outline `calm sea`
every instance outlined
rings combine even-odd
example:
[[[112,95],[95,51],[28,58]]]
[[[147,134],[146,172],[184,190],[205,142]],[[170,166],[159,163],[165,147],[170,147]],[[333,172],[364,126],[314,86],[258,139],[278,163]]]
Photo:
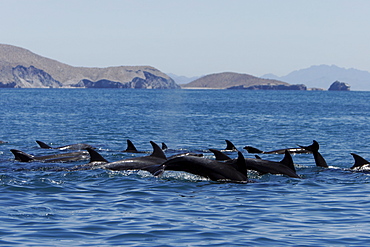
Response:
[[[261,245],[290,246],[366,246],[370,240],[370,174],[347,170],[353,165],[352,151],[370,160],[370,92],[194,90],[30,89],[0,89],[0,140],[9,142],[0,145],[0,246],[7,246],[200,246],[256,246]],[[94,170],[67,172],[55,172],[52,167],[66,167],[87,162],[49,164],[16,162],[9,150],[13,148],[37,155],[51,154],[58,151],[40,149],[34,140],[39,140],[56,147],[76,143],[87,143],[95,146],[106,159],[112,161],[128,158],[134,155],[120,152],[126,148],[126,139],[130,139],[139,150],[151,151],[150,140],[160,144],[164,142],[174,152],[202,152],[207,158],[213,158],[208,148],[225,149],[225,139],[231,140],[240,151],[246,144],[266,151],[312,144],[313,139],[320,143],[320,151],[330,167],[326,169],[316,167],[311,154],[297,154],[293,156],[300,179],[277,175],[259,175],[251,173],[251,183],[243,184],[213,182],[181,172],[166,172],[163,177],[157,178],[143,171],[117,172]],[[260,155],[265,159],[280,161],[283,155]],[[244,157],[254,157],[243,150]]]

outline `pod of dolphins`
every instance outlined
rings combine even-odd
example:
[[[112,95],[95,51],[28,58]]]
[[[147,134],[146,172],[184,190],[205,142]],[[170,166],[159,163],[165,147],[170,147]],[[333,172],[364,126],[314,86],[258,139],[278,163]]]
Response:
[[[155,142],[150,141],[153,151],[149,154],[145,156],[129,158],[112,162],[109,162],[90,145],[81,143],[57,147],[52,147],[41,141],[36,141],[41,148],[63,150],[75,150],[72,152],[65,152],[54,154],[41,156],[35,156],[16,149],[11,149],[15,160],[21,162],[30,162],[35,161],[47,163],[80,161],[83,160],[90,160],[85,164],[79,165],[69,168],[60,168],[60,170],[67,171],[73,171],[95,169],[103,169],[115,171],[134,170],[142,170],[150,172],[153,176],[159,176],[168,171],[180,171],[189,173],[200,176],[213,181],[224,182],[233,182],[244,183],[248,182],[248,171],[251,170],[255,171],[261,175],[266,174],[279,174],[295,178],[301,178],[296,172],[294,163],[291,154],[302,153],[312,153],[316,166],[325,168],[329,167],[319,151],[319,146],[318,142],[314,140],[312,144],[308,146],[300,146],[297,148],[291,148],[268,151],[262,151],[254,147],[248,146],[243,147],[248,153],[265,154],[284,154],[284,158],[280,161],[275,161],[265,160],[256,154],[254,158],[245,158],[241,152],[229,140],[225,140],[227,145],[224,150],[210,149],[208,150],[214,154],[215,159],[205,158],[203,154],[195,153],[180,153],[167,157],[165,152],[169,149],[164,142],[160,148]],[[351,153],[356,163],[349,169],[356,170],[368,169],[370,162],[355,153]],[[139,151],[130,140],[127,140],[127,148],[121,152],[132,153],[149,153],[144,151]],[[234,159],[230,158],[225,152],[237,152],[238,156]],[[6,142],[0,141],[0,144]]]

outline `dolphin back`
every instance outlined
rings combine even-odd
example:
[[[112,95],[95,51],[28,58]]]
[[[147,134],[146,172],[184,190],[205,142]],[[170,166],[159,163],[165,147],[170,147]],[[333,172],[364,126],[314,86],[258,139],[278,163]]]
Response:
[[[162,144],[162,150],[164,150],[164,151],[168,149],[168,147],[163,141]]]
[[[36,140],[37,144],[42,148],[48,149],[52,149],[52,147],[41,141]]]
[[[229,140],[225,140],[225,141],[227,145],[225,149],[225,150],[236,151],[237,149],[234,144],[230,141]]]
[[[88,153],[89,151],[90,159],[90,163],[95,162],[107,162],[107,163],[109,162],[96,151],[91,148],[87,148]]]
[[[15,158],[15,160],[23,162],[29,162],[35,159],[34,158],[32,155],[31,155],[19,150],[13,149],[9,150],[12,152]]]
[[[138,151],[132,142],[128,139],[127,140],[127,146],[126,150],[123,151],[125,152],[138,152]]]
[[[240,151],[238,151],[237,166],[237,170],[247,177],[247,167],[244,156],[243,155]]]
[[[296,171],[292,157],[289,151],[287,150],[285,150],[285,154],[283,159],[279,162],[283,164],[294,171],[295,173]]]
[[[226,160],[230,160],[231,158],[227,155],[220,151],[215,149],[208,149],[213,153],[214,153],[216,160],[222,160],[220,161]]]
[[[160,158],[166,160],[167,160],[166,156],[163,151],[155,142],[151,141],[150,142],[153,148],[153,151],[151,155],[149,155],[155,157]]]
[[[264,153],[263,151],[251,146],[246,146],[242,148],[244,149],[249,153]]]
[[[370,164],[370,162],[358,155],[354,153],[351,153],[351,154],[353,157],[355,161],[355,164],[349,169],[353,169],[361,167],[365,165]]]

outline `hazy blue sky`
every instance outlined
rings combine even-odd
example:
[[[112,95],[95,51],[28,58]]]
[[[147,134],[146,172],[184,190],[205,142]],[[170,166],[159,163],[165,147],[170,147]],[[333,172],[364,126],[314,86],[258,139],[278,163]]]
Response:
[[[74,66],[101,67],[125,65],[151,65],[166,73],[170,72],[179,75],[194,76],[229,71],[244,73],[260,76],[266,73],[273,73],[281,77],[294,70],[306,68],[312,65],[327,64],[370,71],[370,1],[366,0],[198,0],[134,0],[130,1],[126,0],[0,0],[0,43],[20,46],[40,55],[60,61]]]

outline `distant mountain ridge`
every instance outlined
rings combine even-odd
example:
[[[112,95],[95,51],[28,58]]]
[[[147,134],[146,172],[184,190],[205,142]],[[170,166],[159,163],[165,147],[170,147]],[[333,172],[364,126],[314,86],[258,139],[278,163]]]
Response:
[[[75,67],[47,58],[38,55],[28,50],[18,47],[10,45],[0,44],[0,87],[41,88],[80,87],[93,87],[135,88],[172,89],[180,88],[171,78],[154,67],[148,66],[123,66],[99,68]]]
[[[262,78],[279,80],[294,84],[305,84],[307,87],[328,89],[331,84],[336,81],[347,83],[351,86],[351,91],[370,91],[370,73],[366,71],[359,70],[351,68],[349,69],[339,67],[335,65],[315,65],[308,68],[303,69],[294,71],[284,76],[280,77],[272,74],[268,74],[261,76]]]
[[[0,88],[68,88],[72,87],[85,88],[135,88],[158,89],[176,89],[181,87],[176,83],[180,83],[182,88],[213,88],[224,89],[232,87],[237,88],[264,89],[285,88],[277,85],[284,85],[289,86],[290,84],[304,86],[311,88],[319,88],[328,89],[333,82],[338,81],[349,84],[352,91],[370,91],[370,73],[362,70],[341,68],[334,65],[317,65],[304,69],[294,71],[284,76],[279,77],[272,74],[267,74],[260,77],[256,77],[251,75],[226,72],[198,77],[193,77],[189,78],[172,74],[167,75],[155,68],[150,66],[121,66],[102,68],[74,67],[45,57],[40,56],[28,50],[18,47],[10,45],[0,44]]]
[[[288,86],[291,84],[277,80],[260,78],[250,75],[231,72],[224,72],[222,73],[217,73],[204,76],[196,80],[186,84],[182,84],[180,88],[188,88],[221,89],[225,89],[233,87],[240,87],[245,88],[260,85],[283,85]]]

